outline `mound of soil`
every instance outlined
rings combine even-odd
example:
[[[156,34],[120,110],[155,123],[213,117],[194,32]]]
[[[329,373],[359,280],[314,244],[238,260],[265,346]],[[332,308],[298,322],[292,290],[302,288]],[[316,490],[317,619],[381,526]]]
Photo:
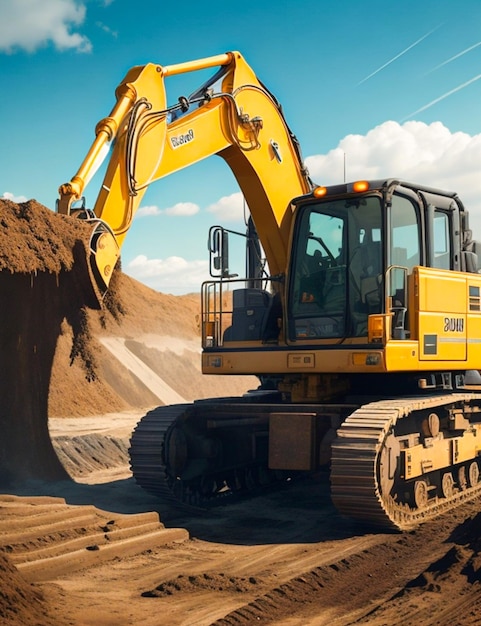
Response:
[[[83,333],[84,348],[90,356],[89,362],[93,363],[93,370],[87,376],[84,358],[71,359],[74,334],[71,324],[66,320],[62,323],[52,370],[48,412],[50,417],[79,417],[124,411],[134,408],[149,408],[159,405],[159,400],[140,380],[121,367],[104,347],[99,339],[104,336],[120,336],[131,342],[138,342],[141,335],[152,334],[195,341],[195,345],[200,349],[200,300],[199,295],[173,296],[156,292],[117,270],[114,274],[102,310],[85,310],[87,332]],[[193,373],[194,378],[200,378],[200,354],[190,355],[196,363],[198,371]],[[172,365],[166,364],[167,371],[173,371]]]
[[[65,623],[51,617],[51,610],[42,592],[32,584],[28,583],[9,560],[7,556],[0,554],[0,620],[2,624],[12,624],[51,626],[59,626]]]
[[[2,296],[2,306],[0,310],[0,366],[2,373],[0,380],[0,485],[4,487],[24,478],[54,479],[67,478],[66,473],[54,452],[48,433],[48,396],[52,363],[63,320],[67,320],[74,332],[74,353],[82,354],[82,330],[85,325],[85,307],[94,305],[87,261],[87,250],[90,228],[79,221],[55,214],[33,200],[18,205],[7,200],[0,200],[0,292]],[[89,362],[88,354],[84,353],[85,363]]]

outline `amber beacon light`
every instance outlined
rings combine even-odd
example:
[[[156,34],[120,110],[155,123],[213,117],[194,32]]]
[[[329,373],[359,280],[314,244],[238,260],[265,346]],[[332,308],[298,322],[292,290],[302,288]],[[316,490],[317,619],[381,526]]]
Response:
[[[370,182],[362,180],[364,181],[357,181],[353,183],[353,191],[356,192],[364,192],[369,190],[369,183]]]

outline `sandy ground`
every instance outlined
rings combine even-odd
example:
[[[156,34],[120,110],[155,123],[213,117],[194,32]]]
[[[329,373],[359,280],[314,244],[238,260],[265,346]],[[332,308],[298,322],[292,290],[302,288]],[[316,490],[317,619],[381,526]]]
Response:
[[[114,459],[105,445],[103,456],[97,452],[100,467],[75,478],[75,482],[62,482],[46,485],[32,484],[26,501],[35,504],[32,494],[63,498],[78,511],[91,504],[111,517],[157,511],[166,533],[165,541],[157,538],[131,553],[128,545],[119,544],[118,549],[104,560],[102,544],[89,563],[74,562],[45,574],[41,568],[33,571],[19,569],[22,575],[42,594],[53,623],[80,626],[117,626],[143,624],[155,626],[199,626],[217,624],[269,624],[297,626],[365,624],[380,625],[473,625],[481,622],[481,563],[479,533],[479,501],[406,534],[380,534],[339,516],[330,502],[327,476],[320,475],[244,501],[228,500],[208,511],[177,509],[146,494],[133,482],[125,457]],[[77,466],[77,475],[89,467],[91,441],[121,440],[125,442],[139,415],[130,411],[97,418],[51,419],[50,429],[56,449],[74,460],[70,470],[78,464],[75,454],[69,453],[68,441],[75,441],[77,449],[85,455],[85,467]],[[37,528],[47,545],[62,541],[53,533]]]

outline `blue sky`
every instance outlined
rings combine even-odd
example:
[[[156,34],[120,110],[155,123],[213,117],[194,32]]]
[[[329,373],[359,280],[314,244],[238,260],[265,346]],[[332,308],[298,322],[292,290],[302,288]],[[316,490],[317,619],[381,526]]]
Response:
[[[401,3],[373,0],[303,0],[289,2],[262,0],[238,3],[146,0],[0,0],[0,77],[2,88],[0,135],[0,195],[18,201],[34,198],[53,210],[59,185],[73,177],[93,140],[96,123],[110,112],[115,101],[114,90],[131,66],[152,62],[168,65],[239,49],[258,76],[281,102],[287,122],[299,140],[312,178],[321,185],[343,181],[345,161],[347,180],[392,176],[457,191],[470,211],[472,226],[481,240],[481,2],[477,0],[405,0]],[[235,178],[220,158],[214,157],[151,185],[121,252],[124,271],[159,291],[175,294],[196,291],[207,276],[207,234],[210,225],[220,223],[237,230],[243,230],[243,205]],[[206,79],[195,74],[166,80],[170,102],[189,93]],[[98,189],[95,178],[86,190],[87,204],[93,205]]]

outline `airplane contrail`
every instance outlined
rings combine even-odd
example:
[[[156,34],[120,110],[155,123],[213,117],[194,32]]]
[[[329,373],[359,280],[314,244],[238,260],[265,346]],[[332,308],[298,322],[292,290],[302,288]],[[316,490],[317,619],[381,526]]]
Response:
[[[402,51],[395,56],[373,72],[359,82],[358,86],[368,80],[399,58],[405,54],[410,50],[416,46],[429,36],[436,30],[440,27],[438,26],[424,35],[419,39]]]
[[[446,60],[427,72],[426,74],[433,72],[442,67],[462,56],[481,45],[481,41],[477,43],[476,43],[455,55]]]
[[[415,115],[428,109],[434,105],[457,92],[461,90],[480,79],[481,79],[481,74],[478,75],[469,80],[444,94],[403,118],[400,122],[403,122],[409,119]]]

